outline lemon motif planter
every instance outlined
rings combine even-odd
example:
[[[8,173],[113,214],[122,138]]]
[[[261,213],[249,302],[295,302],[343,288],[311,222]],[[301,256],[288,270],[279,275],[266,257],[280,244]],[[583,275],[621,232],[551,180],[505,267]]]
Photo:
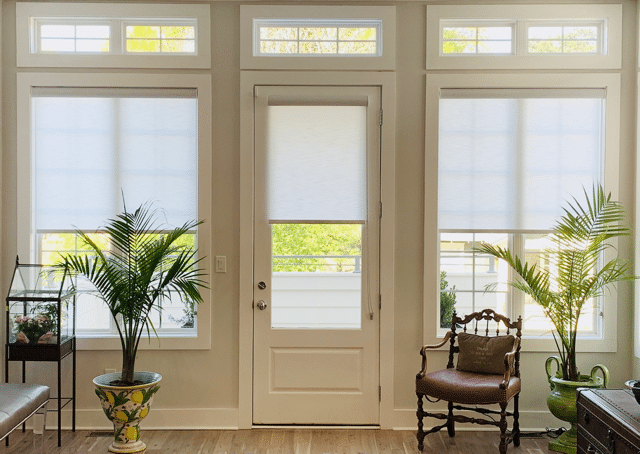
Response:
[[[140,422],[148,415],[154,394],[158,391],[161,375],[153,372],[135,372],[134,379],[139,384],[128,386],[111,385],[111,383],[120,379],[120,373],[105,374],[97,377],[92,381],[96,387],[95,391],[99,398],[104,412],[114,426],[114,440],[107,450],[114,453],[136,453],[146,450],[146,444],[140,440]]]

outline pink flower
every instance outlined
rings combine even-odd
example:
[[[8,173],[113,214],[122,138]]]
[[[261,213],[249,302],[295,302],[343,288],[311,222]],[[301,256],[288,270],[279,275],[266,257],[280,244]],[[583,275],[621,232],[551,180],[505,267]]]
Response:
[[[15,323],[20,324],[29,322],[31,319],[31,317],[27,316],[21,316],[19,315],[15,317]]]

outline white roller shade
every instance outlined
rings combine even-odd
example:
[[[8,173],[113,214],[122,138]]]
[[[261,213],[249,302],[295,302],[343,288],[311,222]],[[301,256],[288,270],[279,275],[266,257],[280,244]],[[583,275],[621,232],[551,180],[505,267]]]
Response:
[[[452,231],[530,231],[549,230],[562,213],[562,208],[573,195],[580,199],[584,188],[590,190],[594,183],[600,182],[603,173],[604,115],[604,90],[577,89],[526,89],[512,90],[452,89],[442,90],[439,108],[438,212],[440,229]]]
[[[267,109],[267,216],[270,223],[293,222],[334,222],[363,223],[366,217],[366,105],[286,105],[275,98]]]
[[[170,226],[176,226],[197,218],[197,102],[195,89],[176,90],[144,89],[43,88],[32,90],[34,145],[35,225],[38,232],[80,229],[94,231],[123,210],[122,197],[123,192],[129,210],[135,209],[143,202],[152,201],[154,208],[163,209],[162,219]]]

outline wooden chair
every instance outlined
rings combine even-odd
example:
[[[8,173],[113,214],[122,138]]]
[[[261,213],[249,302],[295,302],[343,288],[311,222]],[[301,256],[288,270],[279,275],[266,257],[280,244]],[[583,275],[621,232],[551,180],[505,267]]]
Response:
[[[516,447],[520,445],[518,402],[521,385],[519,365],[522,320],[520,316],[514,324],[508,318],[488,308],[460,319],[454,311],[452,318],[452,326],[440,344],[421,347],[422,367],[416,378],[418,431],[417,436],[419,450],[423,452],[425,436],[446,427],[450,437],[455,436],[455,422],[496,425],[500,430],[499,453],[505,454],[509,443],[513,442]],[[443,370],[427,373],[427,350],[441,347],[450,341],[448,367]],[[423,410],[423,396],[431,402],[448,401],[448,414],[427,412]],[[444,424],[436,426],[425,432],[422,421],[424,416],[447,420]],[[478,412],[489,417],[478,419],[452,413],[454,409]],[[507,416],[513,416],[513,430],[507,435]],[[499,404],[500,411],[477,405]],[[513,398],[513,412],[507,412],[507,405]],[[478,328],[485,323],[484,334],[478,335]],[[473,333],[467,333],[467,324],[473,325]],[[507,328],[505,335],[501,335],[501,325]],[[454,354],[458,355],[458,364],[454,367]],[[499,421],[492,418],[493,414],[500,415]],[[459,328],[463,329],[459,334],[455,331]],[[511,335],[511,330],[515,330],[515,336]],[[490,336],[490,323],[493,328]]]

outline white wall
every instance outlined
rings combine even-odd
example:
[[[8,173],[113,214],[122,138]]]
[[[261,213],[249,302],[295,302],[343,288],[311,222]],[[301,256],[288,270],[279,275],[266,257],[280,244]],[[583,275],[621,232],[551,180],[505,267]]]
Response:
[[[138,370],[150,369],[161,373],[164,379],[145,427],[234,427],[238,420],[238,348],[240,336],[252,335],[239,332],[239,135],[239,1],[213,1],[211,5],[213,64],[213,110],[211,114],[213,129],[213,176],[211,185],[214,219],[207,219],[212,229],[212,250],[203,252],[209,257],[221,255],[227,256],[227,273],[212,275],[212,348],[208,350],[176,351],[151,350],[139,353]],[[395,426],[412,428],[415,415],[414,377],[420,366],[419,352],[423,335],[423,287],[430,294],[437,294],[438,281],[435,260],[425,263],[423,252],[436,254],[434,244],[424,242],[424,231],[436,228],[436,193],[425,195],[424,184],[437,178],[436,156],[424,154],[425,108],[425,18],[427,1],[390,2],[397,7],[397,47],[396,212],[394,390]],[[2,195],[0,296],[7,291],[16,253],[16,172],[16,113],[15,0],[7,0],[2,3],[2,142]],[[620,199],[632,214],[635,201],[635,140],[637,21],[636,1],[623,0],[624,45],[622,78]],[[618,352],[579,354],[579,364],[584,372],[597,362],[605,363],[612,372],[613,386],[618,387],[627,379],[639,378],[638,361],[633,361],[632,302],[632,284],[623,284],[618,291]],[[93,391],[91,379],[108,368],[120,368],[120,353],[116,351],[80,351],[78,355],[78,427],[108,427]],[[522,354],[523,390],[521,396],[522,428],[526,429],[561,425],[549,415],[543,397],[549,390],[543,368],[548,352]],[[33,380],[49,380],[55,369],[40,364],[29,368]],[[620,250],[622,257],[633,260],[633,240],[622,241]],[[434,354],[429,368],[443,367],[446,362],[446,352]],[[425,309],[437,317],[434,301]],[[423,283],[424,274],[434,276],[431,283]]]

